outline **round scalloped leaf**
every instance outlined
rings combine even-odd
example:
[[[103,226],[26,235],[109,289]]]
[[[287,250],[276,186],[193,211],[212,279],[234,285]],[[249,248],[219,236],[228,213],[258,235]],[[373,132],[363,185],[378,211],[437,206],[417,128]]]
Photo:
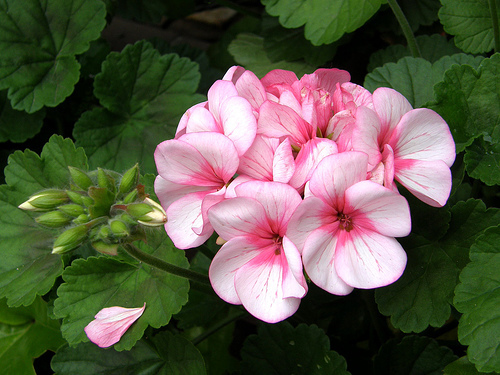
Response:
[[[466,150],[464,158],[466,165],[466,170],[470,177],[477,179],[479,179],[489,186],[496,185],[500,185],[500,143],[492,144],[481,139],[476,139]]]
[[[141,307],[146,302],[146,307],[144,313],[129,329],[115,346],[117,350],[129,350],[142,336],[148,325],[158,329],[168,323],[172,315],[180,311],[181,307],[188,301],[189,280],[162,271],[140,262],[129,264],[112,258],[102,257],[90,257],[85,260],[81,259],[74,261],[70,267],[66,268],[63,274],[64,283],[58,289],[58,297],[54,304],[54,314],[60,318],[64,318],[61,328],[63,335],[71,345],[87,340],[83,328],[92,321],[97,312],[106,307],[118,306],[127,307]],[[177,266],[187,268],[189,264],[182,250],[175,249],[164,231],[156,230],[148,235],[148,245],[139,242],[138,247],[144,251]]]
[[[463,270],[460,275],[460,283],[455,290],[454,307],[463,314],[459,321],[458,334],[459,341],[463,344],[468,346],[467,355],[470,361],[475,364],[479,371],[489,372],[493,371],[500,372],[500,311],[498,307],[500,303],[500,249],[498,245],[500,241],[500,227],[496,226],[484,232],[471,247],[470,254],[471,261]]]
[[[491,15],[489,5],[489,0],[480,0],[476,1],[464,0],[441,0],[442,6],[438,13],[441,22],[446,32],[454,36],[455,44],[461,49],[466,52],[478,54],[491,51],[494,46],[494,34]]]
[[[324,0],[260,0],[265,5],[267,13],[273,16],[279,16],[279,20],[282,25],[287,28],[295,28],[305,25],[305,37],[312,42],[313,45],[329,44],[341,38],[345,33],[349,33],[354,31],[360,27],[377,12],[384,0],[340,0],[336,1]]]
[[[14,109],[34,113],[44,106],[55,107],[73,92],[74,86],[78,80],[80,66],[76,60],[75,55],[85,52],[89,47],[90,42],[98,38],[105,25],[106,8],[103,2],[98,0],[5,0],[0,5],[0,76],[0,89],[8,89],[8,96]]]
[[[242,374],[280,374],[287,375],[291,374],[318,375],[327,374],[346,375],[350,374],[346,369],[347,365],[344,358],[337,353],[330,350],[330,341],[323,331],[315,325],[308,326],[302,323],[294,329],[287,321],[273,325],[263,325],[259,327],[258,334],[249,336],[244,343],[241,354],[243,360],[242,367]]]

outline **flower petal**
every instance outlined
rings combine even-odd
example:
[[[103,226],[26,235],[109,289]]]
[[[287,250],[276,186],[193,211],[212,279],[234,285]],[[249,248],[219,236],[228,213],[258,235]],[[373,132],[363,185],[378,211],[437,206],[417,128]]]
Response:
[[[356,288],[369,289],[385,286],[394,282],[399,278],[405,269],[407,257],[405,252],[397,240],[392,237],[388,237],[369,230],[354,227],[350,232],[340,231],[343,238],[339,238],[335,255],[335,268],[340,278],[348,284]]]
[[[272,168],[273,181],[285,183],[288,183],[295,171],[295,162],[289,138],[287,138],[279,144],[274,153],[273,159]]]
[[[333,68],[331,69],[324,69],[322,68],[317,70],[311,74],[305,74],[300,80],[301,84],[306,87],[310,87],[312,89],[322,89],[329,92],[333,94],[336,89],[337,82],[341,84],[350,80],[350,75],[347,71]]]
[[[181,198],[186,195],[194,192],[209,191],[214,188],[209,186],[205,186],[187,185],[177,184],[165,179],[158,175],[155,180],[154,185],[155,194],[156,194],[163,208],[166,209],[175,201]]]
[[[203,107],[194,108],[187,122],[186,129],[186,133],[201,132],[217,132],[222,133],[222,130],[215,120],[211,112],[207,109]]]
[[[388,88],[382,87],[375,90],[372,97],[375,110],[380,119],[381,125],[379,142],[382,144],[388,143],[390,136],[404,114],[412,110],[412,106],[404,96],[395,90]]]

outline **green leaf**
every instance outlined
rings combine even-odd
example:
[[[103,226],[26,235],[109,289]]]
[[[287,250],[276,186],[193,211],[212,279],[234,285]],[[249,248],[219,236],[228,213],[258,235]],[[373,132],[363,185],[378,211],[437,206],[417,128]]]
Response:
[[[272,62],[264,48],[264,38],[254,34],[246,33],[240,33],[231,43],[227,49],[239,65],[241,65],[255,73],[257,76],[261,78],[271,70],[276,69],[282,69],[294,71],[298,77],[308,73],[312,73],[316,67],[305,62],[295,61],[294,62],[282,61]]]
[[[341,0],[337,1],[319,0],[260,0],[265,5],[267,13],[273,16],[279,16],[279,20],[282,25],[287,28],[295,28],[305,25],[305,37],[312,42],[313,45],[329,44],[341,38],[344,34],[354,31],[360,27],[377,12],[384,0]]]
[[[381,313],[391,317],[391,324],[405,332],[421,332],[429,326],[438,327],[442,326],[449,317],[451,311],[450,307],[453,297],[453,292],[458,282],[458,276],[462,268],[467,264],[469,248],[486,229],[497,224],[500,219],[500,210],[492,208],[487,209],[482,201],[472,199],[466,202],[460,202],[451,209],[451,218],[449,222],[449,229],[443,237],[430,240],[417,235],[413,235],[401,240],[402,244],[408,255],[408,261],[405,271],[399,280],[389,286],[377,289],[375,295],[378,306]]]
[[[486,373],[480,372],[476,369],[474,365],[468,360],[466,356],[464,356],[453,362],[447,365],[444,370],[444,375],[486,375]]]
[[[10,314],[14,315],[17,313],[24,319],[29,317],[29,321],[22,324],[11,325],[0,323],[0,362],[3,374],[24,374],[22,375],[36,374],[33,365],[33,359],[38,357],[43,354],[46,350],[56,351],[58,347],[64,344],[59,327],[59,323],[48,318],[47,311],[47,303],[38,297],[33,304],[28,307],[12,309],[10,309]],[[2,310],[6,307],[2,304]]]
[[[398,344],[396,340],[391,340],[384,344],[377,355],[374,360],[374,375],[384,375],[388,374],[395,375],[440,375],[446,365],[454,361],[456,357],[450,349],[439,345],[435,340],[426,337],[412,336],[406,336]]]
[[[92,343],[82,343],[74,348],[66,347],[58,351],[51,363],[52,369],[59,375],[85,375],[104,374],[111,375],[134,374],[177,375],[206,375],[203,358],[194,345],[181,336],[166,332],[161,332],[148,341],[140,340],[131,350],[118,352],[113,349],[102,349]]]
[[[488,52],[492,50],[494,45],[494,41],[492,20],[488,2],[489,0],[470,1],[466,0],[441,0],[442,6],[438,14],[445,31],[450,34],[455,36],[455,44],[465,52],[476,53]],[[497,0],[497,9],[500,4]]]
[[[421,35],[416,37],[417,42],[423,59],[433,63],[444,56],[456,54],[461,52],[454,44],[452,40],[449,40],[444,36],[437,34],[431,35]],[[378,67],[383,66],[385,63],[392,62],[396,63],[400,59],[406,56],[411,56],[411,52],[407,47],[400,44],[396,44],[375,52],[371,55],[367,70],[371,71]]]
[[[439,0],[400,0],[398,2],[411,27],[415,32],[419,27],[421,25],[430,25],[438,19],[438,10],[440,9],[441,5]]]
[[[45,115],[45,111],[41,110],[33,114],[29,114],[23,111],[14,110],[11,106],[10,102],[7,98],[7,91],[0,91],[0,142],[8,141],[21,143],[34,136],[39,132],[42,126]]]
[[[257,335],[252,335],[247,338],[241,352],[242,360],[242,374],[281,374],[285,375],[294,374],[329,374],[348,375],[345,359],[337,353],[330,350],[330,341],[323,331],[315,325],[308,326],[302,323],[294,329],[287,321],[273,325],[263,325],[259,327]]]
[[[498,271],[500,267],[500,250],[498,246],[500,239],[500,226],[486,230],[477,240],[470,250],[470,257],[471,261],[463,270],[460,275],[460,283],[455,289],[454,307],[463,314],[459,321],[458,334],[459,341],[463,344],[468,346],[467,354],[470,361],[475,364],[478,370],[486,372],[494,371],[500,372],[500,312],[498,308],[500,304],[500,275]]]
[[[164,15],[169,19],[181,18],[195,12],[195,0],[171,0],[167,1],[161,0],[151,0],[147,1],[135,0],[122,0],[117,2],[118,8],[118,12],[122,17],[138,20],[145,23],[159,23]]]
[[[466,164],[466,170],[470,177],[479,179],[489,186],[500,184],[500,143],[491,144],[481,139],[476,139],[471,146],[467,148],[464,160]]]
[[[462,151],[473,142],[475,138],[483,136],[485,140],[491,143],[500,143],[500,83],[498,79],[500,64],[500,54],[496,54],[489,58],[482,61],[477,71],[466,65],[452,67],[445,73],[444,80],[435,86],[435,102],[429,107],[441,115],[448,123],[456,144],[457,153]]]
[[[32,303],[36,295],[42,295],[48,292],[62,271],[62,261],[60,256],[51,253],[53,241],[56,232],[37,226],[30,213],[19,209],[18,205],[27,200],[29,196],[36,192],[44,189],[57,187],[62,188],[69,185],[69,176],[68,165],[72,165],[82,169],[87,169],[86,158],[82,149],[76,149],[71,140],[54,135],[44,147],[40,157],[29,149],[24,152],[18,151],[11,155],[5,173],[7,185],[0,186],[0,250],[3,256],[0,266],[0,297],[7,297],[9,306],[28,305]]]
[[[196,103],[203,101],[204,97],[195,93],[200,77],[197,64],[186,58],[180,58],[174,54],[161,56],[150,43],[142,41],[128,46],[120,53],[111,53],[103,64],[103,71],[95,77],[94,93],[105,108],[97,108],[84,113],[75,126],[74,135],[77,145],[85,148],[91,165],[117,170],[124,170],[139,161],[143,172],[155,172],[153,153],[158,143],[174,136],[178,121],[185,110]]]
[[[420,107],[434,98],[433,86],[442,80],[445,73],[448,68],[455,64],[461,64],[478,65],[482,58],[476,58],[472,56],[463,54],[457,54],[452,56],[444,56],[432,64],[428,61],[421,58],[407,57],[403,57],[396,63],[388,63],[381,67],[375,69],[365,77],[364,86],[369,90],[373,92],[377,87],[389,87],[396,90],[405,96],[414,107]]]
[[[14,109],[34,113],[44,106],[55,107],[73,92],[74,86],[79,78],[79,65],[74,56],[86,51],[91,41],[97,39],[105,25],[106,10],[103,2],[98,0],[28,0],[24,1],[6,0],[0,4],[0,72],[0,89],[9,89],[8,96]]]
[[[106,257],[90,257],[85,260],[81,259],[75,260],[70,267],[66,268],[63,274],[64,283],[58,289],[59,298],[54,302],[54,315],[64,319],[61,329],[66,340],[72,345],[87,340],[83,329],[102,308],[114,306],[131,307],[141,307],[146,301],[146,308],[142,316],[136,321],[115,346],[117,350],[129,350],[142,336],[148,325],[157,328],[164,326],[169,322],[172,315],[180,311],[181,307],[187,302],[188,297],[189,283],[187,279],[172,275],[139,262],[125,263],[115,259]],[[138,243],[140,249],[175,265],[185,268],[189,265],[183,251],[174,248],[170,240],[163,230],[156,230],[148,235],[148,244]]]

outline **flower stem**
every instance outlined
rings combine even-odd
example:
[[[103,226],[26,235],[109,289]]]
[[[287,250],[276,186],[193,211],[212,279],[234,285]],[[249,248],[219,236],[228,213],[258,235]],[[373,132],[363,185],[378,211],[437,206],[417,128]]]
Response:
[[[407,41],[408,47],[413,57],[422,57],[417,43],[414,35],[408,21],[405,16],[396,0],[388,0],[388,3],[392,10],[395,16],[398,21]]]
[[[492,20],[493,31],[494,39],[494,51],[496,52],[500,52],[500,41],[499,24],[497,11],[496,6],[496,0],[489,0],[489,7]]]
[[[128,254],[142,262],[143,262],[151,266],[169,273],[178,276],[203,284],[210,285],[210,282],[208,276],[194,271],[179,267],[169,263],[161,259],[146,253],[142,251],[134,245],[127,243],[129,244],[123,244],[123,247]]]
[[[246,314],[246,312],[244,311],[239,311],[239,312],[235,314],[231,314],[227,317],[209,328],[201,334],[193,339],[192,342],[195,345],[197,345],[208,337],[232,322],[238,319]]]

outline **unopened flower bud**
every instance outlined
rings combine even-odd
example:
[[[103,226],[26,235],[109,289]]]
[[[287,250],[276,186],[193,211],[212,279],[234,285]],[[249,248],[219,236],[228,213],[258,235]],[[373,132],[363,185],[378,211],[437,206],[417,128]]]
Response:
[[[107,243],[101,240],[98,240],[91,243],[91,244],[95,250],[101,253],[111,255],[117,255],[118,246],[120,245],[116,244],[113,244]]]
[[[134,202],[137,198],[139,194],[138,190],[136,188],[126,195],[123,201],[123,203],[128,204]]]
[[[86,223],[90,221],[90,217],[86,214],[81,214],[72,221],[76,224],[82,224]]]
[[[129,204],[126,209],[127,213],[131,215],[132,217],[136,218],[141,217],[153,211],[153,209],[149,204],[145,203],[132,203],[134,204]]]
[[[81,189],[86,191],[89,187],[93,185],[93,182],[89,176],[83,171],[77,168],[70,166],[68,168],[72,179],[75,184]]]
[[[107,189],[114,194],[116,190],[114,178],[109,175],[106,171],[101,168],[98,168],[97,173],[97,178],[99,187]]]
[[[53,248],[52,253],[56,254],[60,254],[65,253],[74,249],[81,245],[86,239],[89,229],[87,225],[83,224],[75,227],[70,228],[65,231],[55,240]]]
[[[143,215],[143,216],[137,218],[139,223],[143,225],[150,226],[157,226],[164,225],[167,221],[167,216],[162,206],[157,203],[149,198],[147,198],[143,201],[146,203],[152,208],[152,211]]]
[[[59,228],[67,225],[71,222],[71,218],[66,215],[62,212],[58,211],[51,211],[46,213],[45,213],[35,219],[36,222],[41,225],[52,228]]]
[[[23,203],[18,206],[20,209],[32,211],[47,211],[55,209],[58,206],[65,203],[69,200],[68,196],[65,191],[61,190],[51,189],[53,190],[46,190],[35,194],[30,197],[27,201]]]
[[[138,184],[139,178],[139,171],[138,164],[135,164],[135,165],[124,173],[121,179],[119,186],[119,193],[124,194],[128,192],[132,189]]]
[[[115,237],[126,237],[130,235],[128,227],[125,223],[119,220],[114,220],[110,221],[110,227],[111,231]]]
[[[67,215],[75,217],[77,217],[80,215],[84,214],[84,209],[81,205],[75,204],[67,204],[65,205],[59,206],[58,209]]]
[[[76,204],[81,205],[83,204],[83,197],[85,196],[80,193],[69,190],[66,190],[66,194],[67,194],[70,200]]]

